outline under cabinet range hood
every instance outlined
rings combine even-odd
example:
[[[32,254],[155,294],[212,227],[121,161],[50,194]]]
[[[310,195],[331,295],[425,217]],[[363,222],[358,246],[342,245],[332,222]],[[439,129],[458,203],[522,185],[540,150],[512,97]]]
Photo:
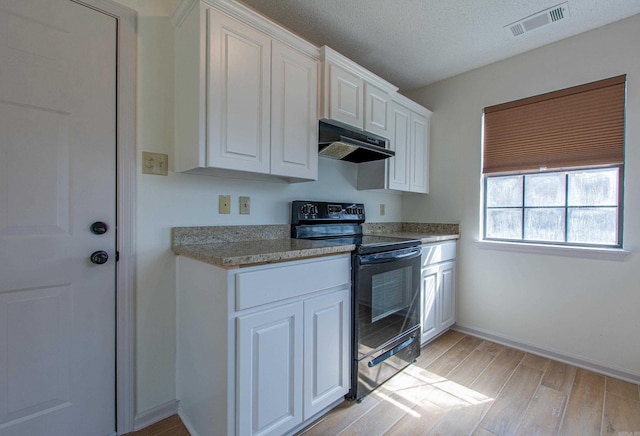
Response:
[[[395,152],[387,148],[388,141],[386,138],[353,128],[324,121],[319,121],[319,155],[325,157],[357,163],[366,162],[385,159],[394,156]]]

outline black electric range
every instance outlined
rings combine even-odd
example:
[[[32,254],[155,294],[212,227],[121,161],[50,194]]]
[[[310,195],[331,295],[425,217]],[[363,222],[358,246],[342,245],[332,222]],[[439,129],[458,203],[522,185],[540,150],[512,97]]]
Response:
[[[365,209],[362,203],[302,201],[293,201],[291,207],[291,237],[301,239],[330,240],[340,244],[355,244],[356,248],[352,256],[352,324],[351,389],[345,398],[358,401],[410,364],[420,355],[420,292],[421,244],[420,240],[363,234],[362,225],[365,221]]]

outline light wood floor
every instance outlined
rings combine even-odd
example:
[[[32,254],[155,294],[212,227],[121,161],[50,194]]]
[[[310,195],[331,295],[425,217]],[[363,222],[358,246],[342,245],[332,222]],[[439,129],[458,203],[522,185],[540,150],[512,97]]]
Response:
[[[138,431],[128,433],[124,436],[190,436],[190,434],[177,414],[170,417],[150,426]]]
[[[524,435],[601,435],[640,436],[640,390],[639,386],[455,332],[449,331],[423,349],[417,363],[409,367],[368,396],[359,404],[346,402],[301,432],[304,436],[321,435]]]
[[[359,403],[345,402],[298,434],[306,436],[321,435],[450,435],[551,435],[584,436],[597,435],[640,436],[640,387],[636,385],[452,331],[449,331],[423,349],[418,362],[390,380]],[[132,436],[185,436],[190,435],[178,417],[174,416],[143,430],[128,434]]]

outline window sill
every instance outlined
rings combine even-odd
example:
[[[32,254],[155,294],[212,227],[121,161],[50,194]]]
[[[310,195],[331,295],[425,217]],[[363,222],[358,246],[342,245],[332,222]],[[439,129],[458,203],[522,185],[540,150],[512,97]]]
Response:
[[[511,242],[478,240],[477,243],[482,249],[491,249],[505,251],[551,255],[571,257],[576,257],[616,261],[624,261],[632,252],[622,249],[566,246],[554,245]]]

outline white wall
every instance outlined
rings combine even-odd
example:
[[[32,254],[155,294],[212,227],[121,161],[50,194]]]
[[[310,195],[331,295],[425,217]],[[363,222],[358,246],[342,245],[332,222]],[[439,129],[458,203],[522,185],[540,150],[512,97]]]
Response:
[[[407,221],[461,222],[458,273],[458,320],[463,325],[624,372],[640,380],[640,285],[640,219],[640,61],[637,44],[640,39],[640,14],[628,19],[464,74],[412,92],[407,95],[432,110],[430,194],[426,197],[405,196],[403,200],[403,219]],[[623,260],[591,259],[560,255],[502,251],[484,248],[479,243],[481,131],[481,117],[483,107],[627,73],[626,166],[624,209],[624,247],[633,253]]]
[[[175,399],[175,258],[170,249],[170,229],[175,226],[285,224],[290,222],[288,203],[293,200],[319,200],[356,201],[365,203],[368,221],[400,221],[401,195],[355,191],[356,164],[320,158],[319,181],[297,184],[271,183],[171,173],[166,177],[142,174],[139,168],[137,178],[137,242],[136,325],[137,380],[136,399],[138,415]],[[157,0],[153,2],[136,0],[117,0],[138,11],[138,91],[137,131],[138,167],[141,168],[141,151],[169,153],[170,167],[173,160],[173,44],[174,28],[168,16],[172,11],[176,0]],[[232,214],[220,216],[217,211],[219,194],[232,195]],[[241,194],[251,196],[251,215],[238,215],[238,198]],[[386,216],[378,216],[380,202],[386,204]]]

